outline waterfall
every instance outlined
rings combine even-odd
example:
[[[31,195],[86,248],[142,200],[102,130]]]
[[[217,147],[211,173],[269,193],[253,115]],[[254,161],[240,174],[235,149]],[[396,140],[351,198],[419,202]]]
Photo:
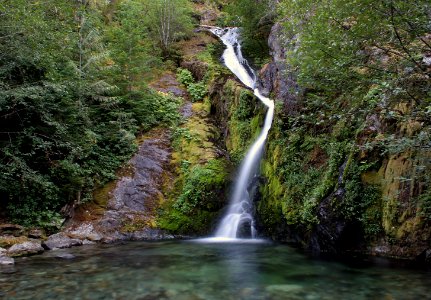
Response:
[[[245,224],[250,225],[250,235],[253,239],[256,235],[253,217],[251,212],[252,204],[248,192],[248,188],[254,176],[256,175],[267,136],[272,123],[274,112],[274,102],[270,99],[262,95],[256,87],[256,75],[242,55],[238,28],[226,28],[208,27],[209,31],[219,37],[226,47],[222,57],[224,63],[238,78],[244,85],[253,90],[256,97],[268,108],[265,119],[265,122],[261,132],[257,139],[248,151],[240,167],[238,175],[238,180],[235,185],[230,203],[225,216],[222,219],[215,233],[215,238],[228,239],[233,239],[237,238],[239,228]]]

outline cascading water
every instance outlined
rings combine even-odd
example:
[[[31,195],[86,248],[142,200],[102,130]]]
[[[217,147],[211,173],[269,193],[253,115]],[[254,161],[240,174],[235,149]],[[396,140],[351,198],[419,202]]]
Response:
[[[242,83],[253,90],[256,97],[261,100],[264,105],[268,107],[263,128],[259,136],[247,153],[241,165],[237,182],[235,185],[233,194],[226,214],[219,225],[215,234],[216,238],[226,239],[233,239],[237,238],[239,228],[245,223],[250,226],[250,235],[253,239],[256,234],[254,226],[254,222],[251,211],[252,203],[248,191],[248,187],[256,174],[265,142],[272,123],[274,112],[274,103],[271,99],[264,97],[256,87],[256,75],[242,55],[239,38],[239,28],[227,28],[207,27],[211,32],[220,38],[226,47],[222,57],[225,65],[237,76]]]

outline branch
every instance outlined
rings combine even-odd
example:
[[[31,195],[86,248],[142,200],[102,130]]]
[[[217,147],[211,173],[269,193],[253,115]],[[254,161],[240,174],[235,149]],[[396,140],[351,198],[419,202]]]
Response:
[[[395,24],[394,18],[394,14],[395,8],[392,0],[391,3],[391,24],[393,28],[397,38],[401,46],[404,51],[408,56],[413,63],[423,72],[424,71],[422,67],[411,55],[409,51],[404,44],[400,35]]]

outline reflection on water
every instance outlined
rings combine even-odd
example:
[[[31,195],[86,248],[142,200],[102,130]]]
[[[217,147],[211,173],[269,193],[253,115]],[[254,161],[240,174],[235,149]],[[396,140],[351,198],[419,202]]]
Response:
[[[222,299],[403,299],[430,299],[431,272],[424,270],[401,269],[378,266],[356,264],[352,266],[348,264],[310,259],[288,246],[268,243],[226,243],[179,241],[171,242],[135,242],[122,245],[99,245],[47,252],[40,256],[18,259],[15,266],[11,268],[0,267],[0,298],[11,299]],[[58,258],[66,253],[73,254],[74,258]]]

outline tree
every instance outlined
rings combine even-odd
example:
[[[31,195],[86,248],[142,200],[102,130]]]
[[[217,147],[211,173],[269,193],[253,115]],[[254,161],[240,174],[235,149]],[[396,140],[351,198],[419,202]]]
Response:
[[[168,55],[171,51],[172,43],[178,40],[178,39],[186,37],[190,32],[192,28],[191,17],[190,19],[191,9],[188,0],[156,0],[150,2],[152,20],[150,22],[156,26],[156,30],[153,34],[158,41],[165,55]]]

